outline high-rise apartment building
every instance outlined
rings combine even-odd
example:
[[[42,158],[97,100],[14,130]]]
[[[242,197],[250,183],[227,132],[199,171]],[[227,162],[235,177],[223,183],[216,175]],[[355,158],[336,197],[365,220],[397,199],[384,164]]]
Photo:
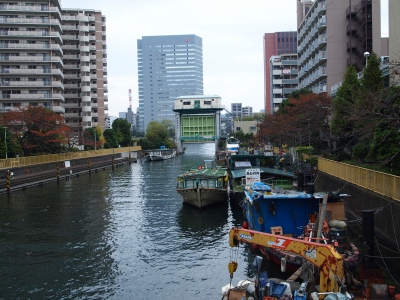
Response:
[[[279,107],[283,100],[287,99],[290,93],[298,89],[298,79],[297,54],[293,53],[291,54],[282,54],[278,56],[272,56],[269,63],[270,67],[270,87],[272,87],[270,90],[270,110],[272,113],[279,109]]]
[[[61,35],[62,31],[61,24],[61,9],[59,0],[51,0],[39,3],[32,1],[9,1],[0,3],[0,85],[1,89],[0,100],[0,113],[10,111],[15,107],[40,106],[50,109],[60,114],[64,114],[64,87],[63,83],[64,75],[62,71],[64,66],[62,59],[63,52],[61,47],[63,42]]]
[[[50,0],[45,2],[25,1],[9,1],[0,4],[0,84],[1,88],[0,103],[0,113],[9,111],[15,107],[40,106],[50,109],[64,116],[66,123],[72,127],[76,135],[80,135],[83,129],[99,125],[104,129],[108,106],[107,99],[106,58],[105,17],[98,11],[90,10],[62,9],[59,0]]]
[[[373,51],[379,56],[383,55],[381,50],[382,46],[380,12],[380,0],[337,0],[333,1],[319,0],[312,1],[304,0],[297,1],[298,44],[299,88],[307,88],[316,93],[329,92],[331,87],[342,80],[344,72],[348,66],[353,65],[360,71],[365,65],[364,53]]]
[[[270,60],[272,56],[278,56],[282,54],[292,54],[296,55],[297,51],[297,32],[291,31],[287,32],[283,32],[267,33],[264,36],[264,101],[264,109],[266,114],[271,114],[273,111],[273,105],[271,97],[271,87],[272,89],[271,80],[272,76],[271,71]]]
[[[145,36],[137,41],[138,63],[139,120],[137,130],[143,132],[146,130],[147,124],[151,121],[161,121],[165,119],[173,121],[175,115],[173,110],[175,98],[182,96],[195,95],[203,95],[203,68],[202,45],[202,38],[192,34],[190,35],[152,36]]]
[[[74,132],[79,134],[86,128],[94,127],[98,125],[104,129],[105,127],[105,119],[108,114],[107,60],[106,47],[106,22],[105,18],[100,11],[91,10],[63,9],[62,11],[63,47],[64,76],[65,116],[66,123],[72,127]]]
[[[242,103],[232,103],[231,106],[231,115],[232,119],[241,119],[242,117]]]
[[[242,116],[245,117],[252,117],[253,115],[253,108],[249,106],[246,106],[242,107]]]

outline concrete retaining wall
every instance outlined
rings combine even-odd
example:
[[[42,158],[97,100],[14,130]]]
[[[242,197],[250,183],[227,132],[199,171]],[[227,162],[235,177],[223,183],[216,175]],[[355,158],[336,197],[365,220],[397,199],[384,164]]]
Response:
[[[357,186],[322,172],[319,171],[315,182],[315,191],[335,191],[340,190],[341,193],[345,193],[354,197],[346,198],[347,205],[347,209],[358,218],[362,218],[362,210],[367,210],[371,209],[375,211],[375,216],[374,220],[376,233],[390,244],[395,245],[396,237],[399,242],[400,240],[400,203],[397,201],[386,197],[366,189]]]

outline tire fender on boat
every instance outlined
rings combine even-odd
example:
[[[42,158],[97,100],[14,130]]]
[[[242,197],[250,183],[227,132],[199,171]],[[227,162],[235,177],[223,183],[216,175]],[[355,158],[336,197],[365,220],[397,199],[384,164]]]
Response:
[[[337,220],[333,220],[329,221],[329,227],[332,228],[338,228],[343,229],[347,227],[347,225],[345,221]]]

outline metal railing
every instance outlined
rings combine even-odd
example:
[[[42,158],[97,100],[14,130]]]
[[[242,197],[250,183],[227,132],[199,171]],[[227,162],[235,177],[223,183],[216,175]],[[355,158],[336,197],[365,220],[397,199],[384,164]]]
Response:
[[[66,161],[85,158],[123,153],[140,151],[142,150],[141,146],[133,146],[131,147],[116,148],[108,149],[104,149],[87,151],[69,152],[71,153],[54,154],[34,156],[13,158],[4,159],[0,159],[0,169],[8,169],[17,167],[21,167],[62,161]]]
[[[376,171],[326,159],[322,158],[318,158],[318,170],[341,179],[361,187],[396,200],[400,202],[400,176],[397,176]]]

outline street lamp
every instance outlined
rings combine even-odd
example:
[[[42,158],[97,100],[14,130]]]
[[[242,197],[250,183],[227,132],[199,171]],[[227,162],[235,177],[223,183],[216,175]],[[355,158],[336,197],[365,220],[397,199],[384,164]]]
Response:
[[[96,129],[94,132],[94,141],[95,139],[94,147],[96,151]]]
[[[370,55],[370,53],[368,52],[364,52],[364,56],[366,60],[366,67],[368,63],[368,58]]]

